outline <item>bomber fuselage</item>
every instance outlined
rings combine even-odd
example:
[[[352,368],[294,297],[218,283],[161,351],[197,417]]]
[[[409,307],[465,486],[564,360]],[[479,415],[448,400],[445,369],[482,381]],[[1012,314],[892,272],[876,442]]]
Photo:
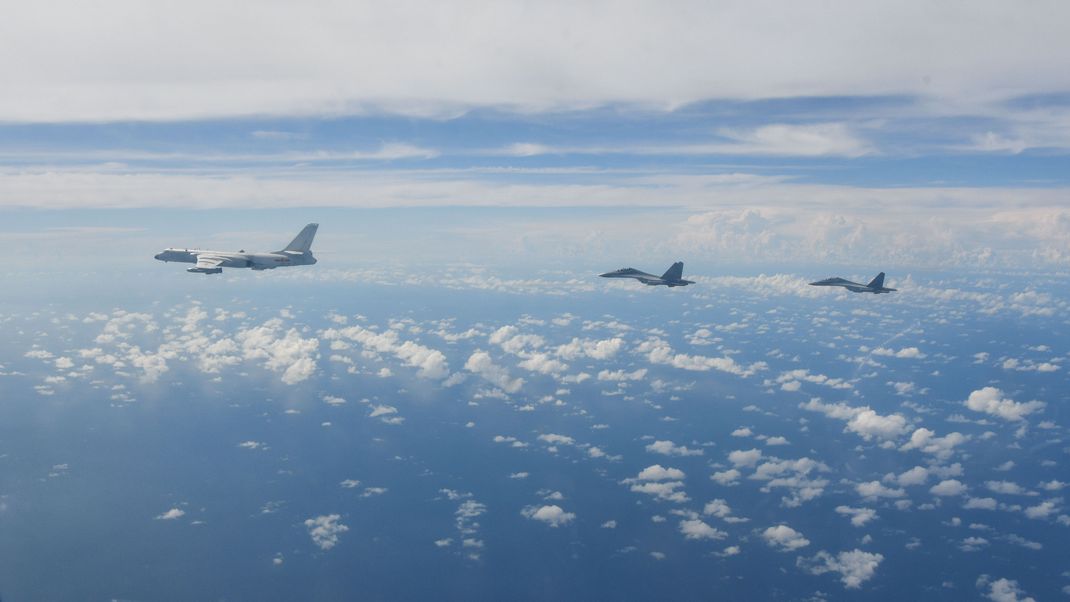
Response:
[[[235,268],[250,268],[254,270],[260,270],[299,265],[311,265],[316,263],[316,259],[310,253],[297,253],[287,252],[265,253],[228,252],[194,249],[186,249],[168,248],[153,257],[158,260],[166,262],[197,263],[199,256],[203,255],[218,258],[222,260],[218,267]]]

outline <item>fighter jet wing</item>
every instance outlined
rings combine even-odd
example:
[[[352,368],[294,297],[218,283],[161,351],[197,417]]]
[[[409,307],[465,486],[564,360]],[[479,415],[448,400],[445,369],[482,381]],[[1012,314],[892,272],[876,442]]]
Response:
[[[195,269],[214,269],[219,267],[225,260],[224,258],[210,255],[198,255]]]

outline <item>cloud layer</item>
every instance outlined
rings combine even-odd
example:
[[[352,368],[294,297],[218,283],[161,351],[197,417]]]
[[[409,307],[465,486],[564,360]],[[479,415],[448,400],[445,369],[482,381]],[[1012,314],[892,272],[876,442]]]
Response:
[[[1014,4],[962,3],[943,8],[921,1],[865,3],[836,2],[816,8],[789,2],[684,3],[630,2],[626,10],[613,3],[521,2],[491,3],[452,1],[431,10],[419,1],[358,5],[331,3],[312,8],[287,4],[186,2],[164,11],[132,0],[116,0],[92,6],[72,1],[42,5],[23,2],[7,12],[0,30],[7,50],[0,59],[7,92],[0,101],[0,121],[171,119],[262,114],[332,114],[379,110],[417,114],[444,114],[471,106],[509,106],[529,110],[574,108],[615,101],[668,107],[711,97],[739,99],[810,96],[918,94],[960,103],[1018,94],[1062,91],[1070,87],[1065,68],[1069,48],[1063,25],[1070,17],[1064,3],[1044,2],[1028,11]],[[740,144],[765,145],[773,133],[755,138],[742,135]],[[1001,137],[987,143],[1007,145]]]

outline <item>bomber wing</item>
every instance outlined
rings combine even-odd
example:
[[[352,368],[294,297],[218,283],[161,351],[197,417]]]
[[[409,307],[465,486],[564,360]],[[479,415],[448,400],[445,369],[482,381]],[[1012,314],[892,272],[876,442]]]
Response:
[[[224,258],[215,256],[205,255],[198,255],[196,266],[198,268],[210,269],[219,267],[225,260]]]
[[[221,273],[223,268],[219,267],[224,263],[225,258],[221,257],[202,254],[197,256],[197,261],[195,266],[186,270],[190,272],[209,274]]]

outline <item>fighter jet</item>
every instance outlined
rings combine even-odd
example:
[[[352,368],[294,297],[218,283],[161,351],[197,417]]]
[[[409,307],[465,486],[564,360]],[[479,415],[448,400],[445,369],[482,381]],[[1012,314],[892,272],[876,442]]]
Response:
[[[870,293],[877,294],[894,292],[898,289],[886,288],[884,286],[885,273],[881,272],[871,281],[865,285],[847,280],[839,277],[830,278],[810,283],[809,284],[813,286],[841,286],[854,293]]]
[[[647,285],[653,286],[664,285],[670,287],[684,286],[695,283],[692,281],[682,279],[683,262],[676,262],[660,277],[632,268],[625,268],[610,272],[600,274],[600,277],[611,278],[633,278]]]
[[[153,256],[158,261],[192,263],[196,265],[185,270],[192,273],[213,274],[221,273],[223,268],[250,268],[254,270],[265,270],[280,267],[310,265],[317,263],[310,248],[318,228],[318,224],[312,223],[305,226],[292,242],[280,251],[251,253],[242,250],[235,252],[189,249],[169,248]]]

